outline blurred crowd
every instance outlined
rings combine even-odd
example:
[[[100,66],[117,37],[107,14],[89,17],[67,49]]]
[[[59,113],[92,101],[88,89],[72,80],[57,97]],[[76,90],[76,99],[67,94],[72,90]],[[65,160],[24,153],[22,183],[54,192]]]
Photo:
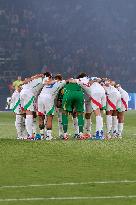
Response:
[[[12,1],[8,0],[1,0],[0,17],[0,93],[3,94],[10,92],[12,82],[20,75],[24,78],[26,76],[49,69],[52,73],[61,72],[64,77],[68,77],[73,76],[83,70],[92,76],[109,77],[123,84],[124,88],[129,92],[134,92],[136,89],[136,54],[136,30],[135,17],[136,1],[126,1],[128,0],[110,1],[88,0],[84,1],[80,0],[76,1],[68,0],[70,1],[36,0],[26,0],[20,1],[16,0]]]

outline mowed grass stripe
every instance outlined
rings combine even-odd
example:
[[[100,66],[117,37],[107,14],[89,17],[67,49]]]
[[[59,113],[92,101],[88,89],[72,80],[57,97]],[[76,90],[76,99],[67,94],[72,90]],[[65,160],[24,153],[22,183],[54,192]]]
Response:
[[[23,185],[8,185],[0,186],[0,189],[13,188],[18,188],[37,187],[52,186],[73,186],[82,185],[97,184],[120,184],[124,183],[122,184],[127,183],[136,183],[136,180],[123,180],[125,181],[121,180],[123,181],[99,181],[83,182],[72,182],[56,183],[41,184],[37,184]]]
[[[70,197],[47,197],[31,198],[21,198],[5,199],[0,199],[0,202],[21,201],[37,201],[52,200],[86,200],[91,199],[89,200],[105,199],[129,199],[136,198],[136,195],[120,195],[122,196],[118,195],[120,196],[88,196],[84,197],[76,196],[72,197],[74,196]]]

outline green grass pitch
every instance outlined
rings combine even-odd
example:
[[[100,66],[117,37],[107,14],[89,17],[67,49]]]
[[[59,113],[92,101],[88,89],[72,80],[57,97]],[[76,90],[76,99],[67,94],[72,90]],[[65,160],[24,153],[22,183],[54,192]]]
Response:
[[[77,141],[72,139],[72,135],[68,141],[63,141],[59,140],[58,135],[57,119],[54,118],[53,132],[57,139],[49,142],[45,141],[16,141],[16,133],[14,125],[14,115],[11,113],[0,113],[0,205],[27,205],[40,205],[44,204],[51,205],[91,205],[136,205],[136,111],[129,111],[126,115],[126,120],[123,139],[117,140],[117,139],[106,141]],[[73,132],[72,124],[70,120],[69,132]]]

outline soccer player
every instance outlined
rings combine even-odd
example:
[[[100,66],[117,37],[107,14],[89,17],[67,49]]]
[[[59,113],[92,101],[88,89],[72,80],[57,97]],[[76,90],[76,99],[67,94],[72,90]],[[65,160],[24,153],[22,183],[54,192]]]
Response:
[[[97,78],[93,78],[87,83],[84,82],[82,78],[78,80],[75,81],[84,89],[88,96],[91,101],[91,106],[94,113],[96,117],[96,131],[95,138],[98,139],[102,139],[104,138],[103,133],[103,118],[101,114],[101,109],[105,109],[106,107],[106,97],[104,88],[102,87],[98,81],[100,80]]]
[[[37,97],[43,86],[43,83],[42,83],[44,76],[44,74],[38,74],[36,75],[26,79],[25,80],[23,83],[21,92],[20,93],[21,106],[26,114],[25,124],[28,135],[28,139],[32,140],[33,138],[34,140],[33,131],[33,127],[34,121],[33,112],[35,112],[36,108],[36,101]]]
[[[117,119],[117,111],[120,111],[121,107],[121,96],[118,90],[114,87],[115,83],[114,81],[110,80],[106,80],[105,82],[105,86],[104,86],[106,91],[107,99],[107,105],[106,116],[107,132],[107,139],[110,139],[112,137],[116,137],[117,131],[118,120]]]
[[[21,86],[20,88],[21,84],[19,86],[19,83],[11,97],[11,102],[10,107],[15,114],[16,116],[15,125],[17,133],[17,139],[24,139],[26,136],[25,123],[24,125],[25,119],[21,110],[20,96]]]
[[[55,100],[56,111],[58,116],[58,127],[59,131],[58,129],[59,135],[59,137],[62,138],[63,136],[63,132],[62,117],[62,102],[64,91],[62,87],[59,91]],[[55,77],[55,81],[56,80],[62,81],[62,75],[61,74],[57,74]]]
[[[84,121],[85,119],[84,127],[84,131],[86,138],[90,138],[91,136],[91,117],[92,111],[91,106],[91,102],[87,94],[86,95],[86,91],[84,94],[84,98],[85,112],[85,117]],[[77,79],[81,79],[83,83],[84,82],[85,84],[89,83],[90,78],[88,77],[86,73],[83,72],[79,74],[77,78]]]
[[[68,138],[67,129],[68,131],[68,113],[72,113],[76,112],[78,121],[79,133],[78,139],[79,138],[81,139],[83,136],[83,131],[84,121],[83,116],[84,106],[84,94],[82,89],[79,85],[72,82],[70,82],[72,80],[69,80],[69,83],[67,83],[64,87],[64,93],[62,103],[63,110],[62,117],[62,122],[63,126],[64,134],[62,139],[67,140]],[[76,117],[75,115],[74,117]]]
[[[115,86],[120,93],[121,95],[121,108],[118,112],[117,114],[118,120],[118,126],[117,137],[122,138],[122,134],[124,125],[124,119],[125,111],[129,110],[128,109],[128,106],[129,96],[127,92],[122,88],[120,84],[116,84],[116,86]]]
[[[46,135],[46,140],[52,140],[52,123],[54,112],[54,102],[57,95],[60,89],[65,85],[66,81],[64,80],[60,81],[60,79],[59,78],[55,78],[58,80],[54,80],[53,81],[52,76],[49,72],[48,78],[49,79],[44,82],[44,86],[38,98],[38,114],[41,115],[46,115],[47,119],[46,124],[46,130],[47,128]]]

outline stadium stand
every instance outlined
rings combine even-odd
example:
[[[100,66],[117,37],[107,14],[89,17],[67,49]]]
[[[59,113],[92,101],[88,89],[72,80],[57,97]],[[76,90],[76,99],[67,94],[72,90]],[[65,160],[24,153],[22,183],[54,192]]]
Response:
[[[82,70],[93,76],[106,76],[116,80],[121,83],[128,92],[134,92],[136,89],[136,82],[135,78],[136,72],[135,65],[136,67],[136,47],[135,38],[136,28],[134,19],[136,6],[136,2],[124,0],[120,0],[116,3],[104,0],[103,1],[95,0],[62,1],[42,0],[19,1],[1,0],[0,17],[0,94],[11,95],[8,87],[20,74],[23,78],[34,73],[39,72],[45,68],[47,68],[53,73],[62,72],[65,77],[68,76],[75,75]]]

